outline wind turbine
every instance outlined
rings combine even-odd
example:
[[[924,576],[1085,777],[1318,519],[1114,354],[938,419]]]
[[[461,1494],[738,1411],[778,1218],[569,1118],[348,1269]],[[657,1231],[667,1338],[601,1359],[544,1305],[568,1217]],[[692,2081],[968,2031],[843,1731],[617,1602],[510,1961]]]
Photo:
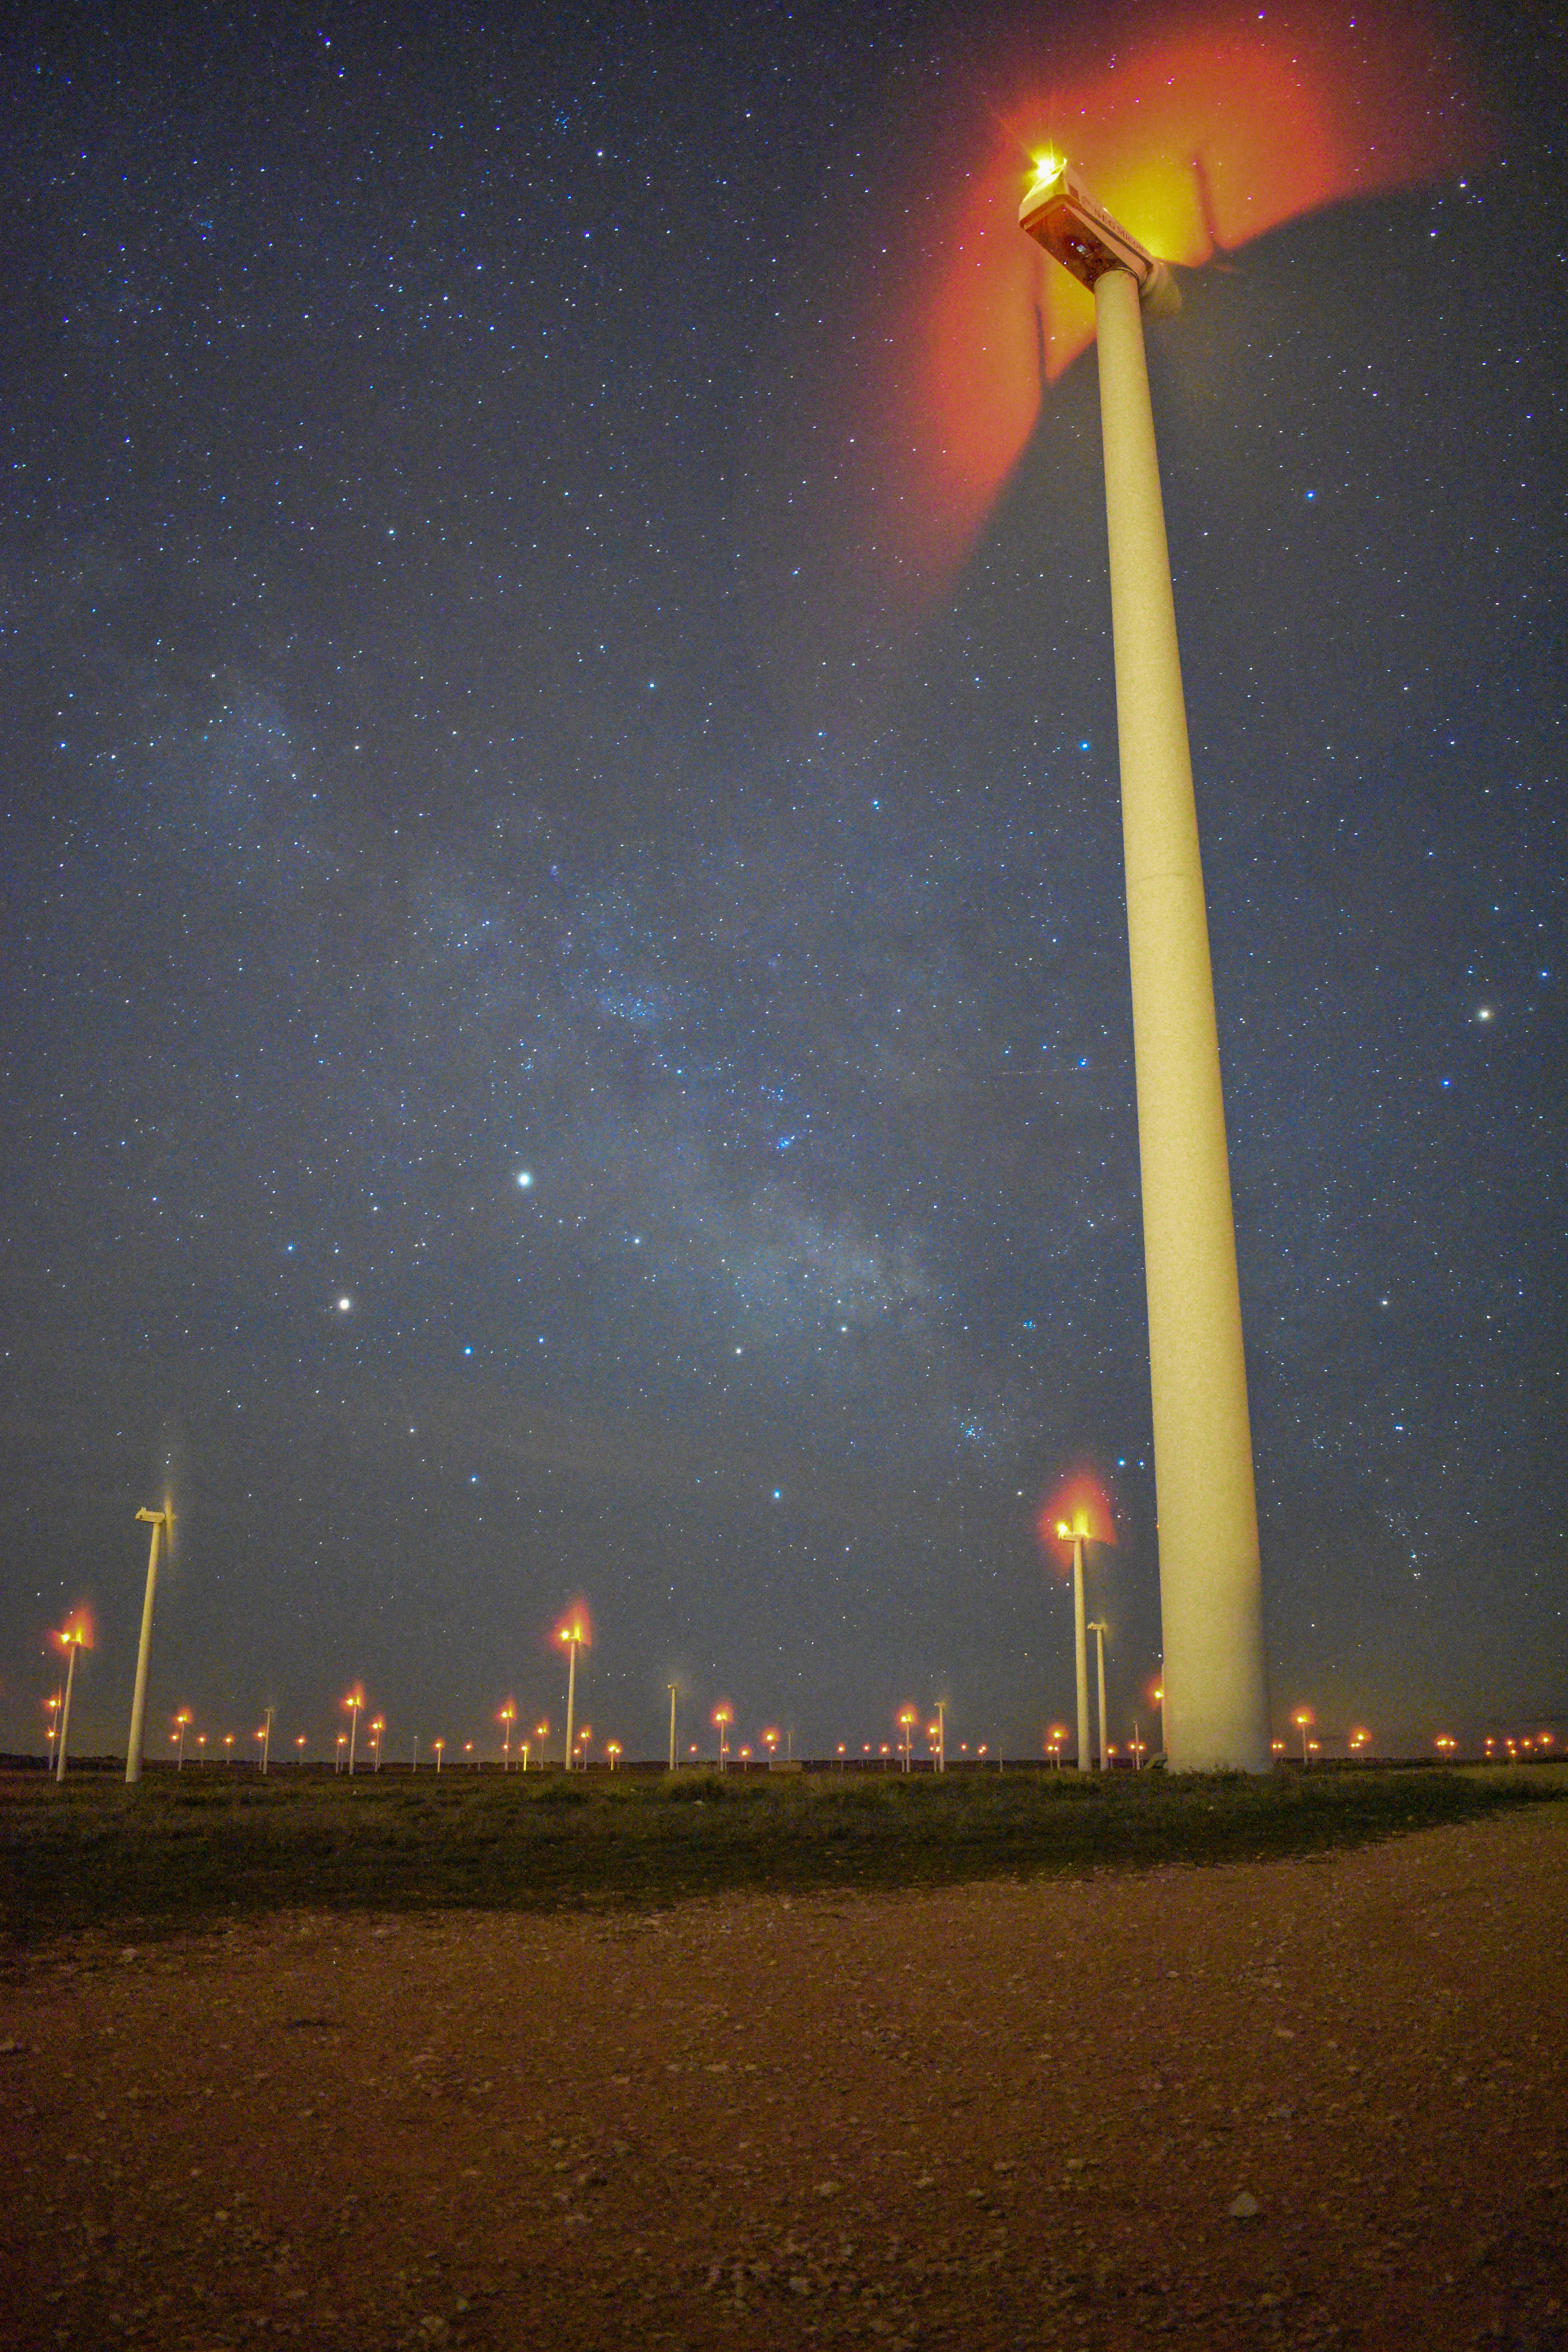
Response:
[[[555,1639],[566,1648],[568,1655],[568,1684],[563,1768],[570,1771],[573,1768],[575,1685],[575,1672],[579,1648],[586,1644],[590,1639],[585,1609],[578,1609],[556,1629]]]
[[[1058,1519],[1056,1531],[1058,1539],[1073,1545],[1074,1643],[1077,1728],[1077,1770],[1089,1769],[1089,1716],[1085,1598],[1083,1571],[1085,1542],[1091,1539],[1088,1511],[1081,1507],[1075,1510],[1072,1525]]]
[[[68,1729],[75,1663],[78,1651],[88,1643],[88,1631],[80,1615],[73,1619],[55,1638],[68,1653],[68,1672],[59,1722],[55,1759],[55,1776],[58,1782],[63,1782],[66,1776]]]
[[[161,1538],[171,1547],[175,1516],[168,1496],[161,1511],[140,1507],[135,1516],[138,1521],[151,1524],[152,1533],[130,1727],[125,1776],[127,1786],[138,1782],[142,1775],[143,1732],[155,1591]]]
[[[1174,1769],[1269,1769],[1270,1753],[1258,1532],[1232,1202],[1207,919],[1172,583],[1141,313],[1170,317],[1181,305],[1168,268],[1092,198],[1061,156],[1042,156],[1020,212],[1020,226],[1093,295],[1096,313],[1121,793],[1158,1521],[1164,1686],[1170,1698],[1168,1758]]]
[[[1105,1621],[1091,1621],[1086,1630],[1095,1634],[1097,1642],[1099,1742],[1098,1769],[1103,1772],[1108,1767],[1107,1744],[1107,1721],[1104,1644],[1109,1627]]]

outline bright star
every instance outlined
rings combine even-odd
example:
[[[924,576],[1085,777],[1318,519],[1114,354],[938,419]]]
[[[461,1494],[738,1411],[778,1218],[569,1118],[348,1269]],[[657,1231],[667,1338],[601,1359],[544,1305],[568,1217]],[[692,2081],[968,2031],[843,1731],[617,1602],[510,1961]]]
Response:
[[[531,1172],[526,1169],[518,1172],[516,1181],[519,1188],[525,1190],[531,1189],[534,1181]]]
[[[346,1295],[337,1300],[338,1310],[342,1312],[347,1312],[351,1310],[353,1303],[352,1298]]]

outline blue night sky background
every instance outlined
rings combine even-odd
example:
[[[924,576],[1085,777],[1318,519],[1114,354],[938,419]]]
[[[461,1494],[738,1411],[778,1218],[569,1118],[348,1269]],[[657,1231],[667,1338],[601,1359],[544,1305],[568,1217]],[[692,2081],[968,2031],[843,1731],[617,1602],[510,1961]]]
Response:
[[[357,1680],[401,1757],[414,1736],[494,1743],[501,1702],[559,1724],[565,1694],[551,1627],[583,1595],[595,1622],[578,1711],[633,1755],[662,1753],[671,1678],[687,1744],[728,1697],[739,1741],[786,1725],[799,1753],[892,1739],[898,1706],[947,1701],[949,1737],[1028,1756],[1071,1710],[1070,1596],[1034,1524],[1064,1472],[1094,1462],[1115,1495],[1121,1542],[1092,1556],[1090,1611],[1109,1618],[1112,1735],[1124,1739],[1158,1668],[1157,1571],[1099,423],[1092,351],[1062,374],[961,568],[922,593],[861,536],[832,420],[872,365],[868,283],[923,255],[922,175],[960,173],[1008,68],[1087,18],[831,1],[795,9],[516,11],[17,11],[0,52],[7,119],[4,452],[4,1465],[0,1747],[41,1747],[52,1628],[85,1603],[97,1629],[78,1676],[72,1749],[123,1750],[146,1552],[134,1509],[174,1494],[180,1539],[159,1593],[148,1749],[179,1706],[243,1746],[270,1702],[279,1741],[328,1753]],[[1295,219],[1183,279],[1186,309],[1148,338],[1205,843],[1248,1348],[1274,1707],[1398,1744],[1565,1723],[1563,438],[1563,29],[1552,10],[1463,16],[1495,141],[1480,164]]]

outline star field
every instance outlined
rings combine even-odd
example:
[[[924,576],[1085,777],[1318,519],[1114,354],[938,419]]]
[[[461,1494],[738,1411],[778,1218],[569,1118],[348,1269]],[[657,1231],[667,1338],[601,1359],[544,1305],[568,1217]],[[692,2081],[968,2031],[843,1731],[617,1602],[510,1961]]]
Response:
[[[580,1592],[596,1624],[579,1701],[631,1754],[661,1752],[670,1678],[694,1739],[722,1696],[744,1732],[787,1721],[799,1752],[888,1738],[899,1703],[948,1700],[950,1735],[1028,1755],[1071,1705],[1070,1606],[1033,1522],[1062,1472],[1093,1458],[1116,1494],[1122,1541],[1094,1564],[1120,1738],[1158,1665],[1157,1565],[1094,355],[1063,374],[960,573],[929,593],[858,541],[828,394],[868,367],[855,256],[919,215],[903,143],[911,124],[983,110],[984,26],[914,6],[658,23],[615,8],[568,32],[358,11],[25,25],[13,36],[5,517],[5,1454],[9,1485],[0,1745],[38,1746],[50,1625],[91,1606],[73,1747],[122,1742],[145,1555],[132,1513],[173,1481],[181,1539],[160,1599],[151,1707],[247,1735],[258,1706],[329,1748],[342,1690],[362,1679],[400,1755],[411,1735],[489,1738],[496,1707],[561,1713],[550,1626]],[[1565,1654],[1563,468],[1560,37],[1526,12],[1477,41],[1500,141],[1477,168],[1299,219],[1184,279],[1185,310],[1149,336],[1208,884],[1247,1337],[1275,1705],[1405,1741],[1560,1706]]]

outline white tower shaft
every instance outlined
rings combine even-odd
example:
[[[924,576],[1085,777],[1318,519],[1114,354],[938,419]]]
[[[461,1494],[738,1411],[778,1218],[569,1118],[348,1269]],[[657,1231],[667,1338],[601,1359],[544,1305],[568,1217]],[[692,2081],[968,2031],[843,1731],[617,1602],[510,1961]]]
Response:
[[[1075,1687],[1077,1723],[1076,1769],[1081,1773],[1089,1769],[1090,1744],[1088,1686],[1086,1615],[1084,1576],[1084,1536],[1077,1532],[1073,1538],[1073,1582]]]
[[[164,1514],[144,1512],[138,1515],[152,1521],[152,1532],[128,1740],[126,1784],[138,1782],[142,1774],[144,1724],[160,1542],[165,1525]]]
[[[1095,284],[1115,661],[1149,1323],[1168,1756],[1173,1769],[1268,1770],[1270,1763],[1258,1538],[1233,1218],[1206,916],[1175,618],[1137,283],[1124,268],[1110,268]]]

